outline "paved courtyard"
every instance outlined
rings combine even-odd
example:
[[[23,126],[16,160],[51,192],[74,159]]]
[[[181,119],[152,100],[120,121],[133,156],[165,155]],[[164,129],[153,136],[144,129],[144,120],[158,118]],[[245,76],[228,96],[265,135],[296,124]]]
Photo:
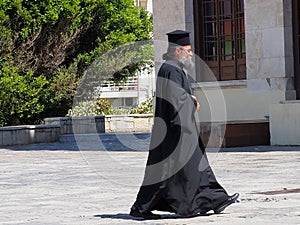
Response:
[[[143,176],[145,162],[147,155],[146,151],[149,140],[149,134],[137,136],[131,135],[126,136],[106,135],[101,136],[101,144],[94,140],[91,135],[81,136],[76,143],[74,137],[64,137],[60,143],[21,146],[0,149],[0,194],[1,198],[0,211],[0,224],[32,224],[53,225],[64,224],[69,225],[88,224],[156,224],[176,225],[191,224],[208,224],[215,225],[228,224],[263,225],[300,224],[300,147],[282,147],[260,146],[226,149],[222,149],[220,153],[214,149],[209,149],[208,157],[219,181],[229,193],[240,192],[239,202],[227,208],[222,214],[216,215],[211,214],[187,219],[176,218],[171,214],[164,214],[165,219],[150,221],[143,221],[135,220],[128,215],[129,209],[134,200]]]

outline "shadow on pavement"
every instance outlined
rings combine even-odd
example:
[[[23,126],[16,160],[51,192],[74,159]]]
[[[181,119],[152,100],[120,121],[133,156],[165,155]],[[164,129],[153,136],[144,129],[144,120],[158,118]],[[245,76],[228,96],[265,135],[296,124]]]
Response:
[[[133,217],[128,214],[119,213],[117,214],[106,214],[94,215],[94,217],[106,219],[116,219],[131,220],[135,220],[140,221],[145,220],[145,219],[137,217]],[[157,220],[168,219],[184,219],[198,217],[208,216],[213,215],[208,213],[209,214],[199,214],[194,216],[188,217],[182,217],[175,214],[162,214],[160,219]]]
[[[151,135],[151,133],[101,133],[99,134],[86,134],[66,135],[62,135],[59,142],[51,143],[46,143],[26,145],[12,146],[5,146],[1,148],[16,151],[35,151],[39,150],[62,151],[129,151],[148,151]],[[207,148],[207,153],[228,152],[260,152],[283,151],[300,151],[300,146],[243,146],[245,147],[221,148]]]
[[[45,143],[25,145],[7,146],[2,147],[2,148],[15,151],[28,151],[45,150],[60,151],[58,150],[67,151],[130,151],[148,151],[149,144],[151,135],[150,133],[102,133],[98,134],[86,134],[66,135],[62,135],[59,142],[49,143]]]

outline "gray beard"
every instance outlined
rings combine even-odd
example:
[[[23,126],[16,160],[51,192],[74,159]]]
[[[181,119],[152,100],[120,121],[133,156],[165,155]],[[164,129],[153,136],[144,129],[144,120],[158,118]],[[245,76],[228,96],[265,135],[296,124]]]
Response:
[[[179,60],[179,61],[183,66],[184,69],[189,70],[193,68],[194,67],[194,63],[192,62],[192,58],[190,57],[181,57]]]

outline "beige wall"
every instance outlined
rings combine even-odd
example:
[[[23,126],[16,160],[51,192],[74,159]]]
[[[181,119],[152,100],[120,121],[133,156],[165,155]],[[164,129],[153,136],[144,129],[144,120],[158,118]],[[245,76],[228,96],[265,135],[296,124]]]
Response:
[[[198,112],[199,121],[223,121],[246,120],[265,119],[265,116],[268,116],[270,112],[269,108],[271,104],[274,104],[285,99],[284,93],[282,91],[274,90],[266,92],[255,92],[248,90],[246,85],[246,81],[241,81],[237,84],[233,82],[228,82],[222,85],[222,87],[217,87],[213,84],[209,85],[194,85],[194,93],[197,97],[201,103],[201,107],[199,113]]]
[[[154,39],[156,40],[163,41],[167,41],[167,37],[165,34],[173,30],[180,29],[184,29],[186,28],[185,23],[186,25],[185,18],[185,1],[183,0],[153,0],[153,13],[154,35]]]
[[[274,145],[300,145],[300,101],[284,101],[278,104],[271,105],[270,122],[271,144]]]

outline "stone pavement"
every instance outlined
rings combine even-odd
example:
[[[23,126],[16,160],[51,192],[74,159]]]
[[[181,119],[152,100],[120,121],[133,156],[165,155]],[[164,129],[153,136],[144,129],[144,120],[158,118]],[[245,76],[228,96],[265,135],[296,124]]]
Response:
[[[239,202],[229,207],[222,213],[218,215],[211,214],[187,219],[176,218],[171,214],[165,214],[165,219],[150,221],[144,221],[134,220],[128,215],[129,209],[134,200],[143,176],[144,167],[147,154],[146,150],[149,142],[149,134],[103,134],[99,135],[63,136],[60,143],[19,146],[0,149],[1,156],[0,161],[0,225],[17,224],[66,225],[91,224],[144,224],[161,225],[206,224],[217,225],[228,224],[263,225],[300,224],[300,146],[296,147],[282,146],[283,147],[263,146],[223,149],[219,152],[215,149],[208,149],[208,155],[213,169],[219,181],[229,193],[240,192]]]

